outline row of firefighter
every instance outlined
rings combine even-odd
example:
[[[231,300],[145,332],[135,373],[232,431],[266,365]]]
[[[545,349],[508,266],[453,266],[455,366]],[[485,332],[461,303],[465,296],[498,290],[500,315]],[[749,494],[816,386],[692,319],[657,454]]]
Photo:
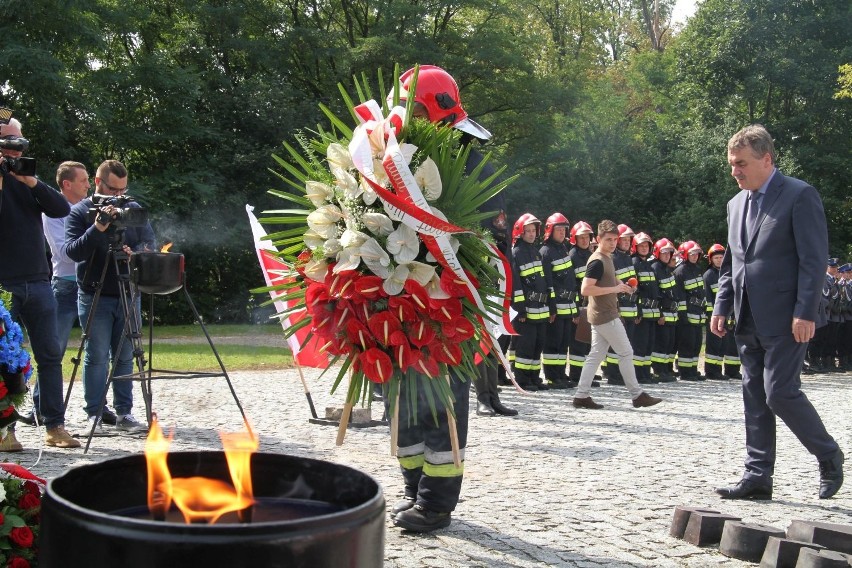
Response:
[[[638,381],[643,384],[691,380],[740,378],[740,363],[732,333],[723,338],[707,333],[703,376],[699,369],[699,356],[718,287],[719,273],[725,249],[721,244],[713,244],[705,253],[696,241],[686,241],[677,246],[667,238],[654,239],[645,232],[635,233],[627,224],[621,224],[613,261],[617,277],[634,288],[633,294],[620,294],[618,298],[619,311],[634,350],[633,361]],[[512,322],[517,335],[511,337],[507,353],[519,385],[528,390],[575,387],[590,347],[585,318],[586,298],[579,294],[587,263],[595,248],[595,231],[587,221],[579,221],[573,224],[561,213],[554,213],[543,223],[532,214],[526,213],[515,222],[512,231]],[[624,384],[618,368],[618,356],[611,352],[602,366],[603,379],[613,384]],[[705,256],[709,265],[705,272],[697,263]]]

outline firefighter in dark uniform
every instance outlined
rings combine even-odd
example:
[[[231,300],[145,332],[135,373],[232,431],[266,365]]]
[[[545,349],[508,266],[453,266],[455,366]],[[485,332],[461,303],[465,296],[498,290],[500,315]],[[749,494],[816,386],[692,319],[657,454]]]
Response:
[[[843,303],[845,286],[843,280],[840,266],[836,266],[828,271],[833,278],[828,290],[828,318],[826,340],[822,350],[821,371],[827,373],[833,373],[838,371],[836,360],[841,339],[841,328],[845,320]]]
[[[713,380],[726,380],[732,378],[723,372],[726,361],[726,340],[734,334],[726,334],[723,339],[710,332],[709,317],[712,313],[719,285],[720,269],[725,250],[721,244],[714,244],[708,250],[707,255],[708,267],[703,276],[706,306],[705,310],[707,318],[705,352],[705,378]]]
[[[575,301],[578,308],[585,308],[587,301],[579,292],[582,281],[585,277],[586,265],[592,253],[590,245],[594,232],[590,224],[584,221],[578,221],[571,228],[569,241],[572,246],[569,252],[569,258],[572,263],[576,279],[575,283],[576,297]],[[577,385],[587,356],[590,350],[590,344],[577,341],[573,334],[569,341],[569,354],[568,358],[569,374],[569,383],[572,387]],[[599,386],[598,382],[592,384]]]
[[[806,360],[806,364],[803,370],[807,374],[824,372],[823,359],[827,356],[830,332],[833,331],[829,325],[824,325],[816,329],[814,336],[809,343]],[[838,258],[828,258],[823,290],[819,308],[825,316],[827,323],[830,318],[831,297],[838,277]]]
[[[838,350],[840,370],[846,373],[852,372],[852,360],[849,359],[852,354],[852,264],[847,263],[840,267],[838,271],[842,281],[841,295],[842,311],[844,320],[840,327],[838,337]]]
[[[675,354],[675,331],[678,320],[677,301],[675,295],[675,280],[673,274],[673,269],[670,264],[676,250],[674,244],[666,238],[661,238],[654,245],[654,259],[651,264],[658,285],[660,302],[660,318],[657,320],[651,362],[656,379],[661,382],[672,382],[676,381],[673,371],[673,366]]]
[[[681,380],[699,381],[704,380],[698,369],[699,357],[702,343],[703,327],[706,315],[703,274],[697,263],[703,251],[695,241],[686,241],[679,246],[680,262],[674,272],[678,301],[679,319],[677,333],[677,364]]]
[[[644,232],[640,232],[633,239],[632,260],[638,284],[637,293],[637,301],[639,312],[639,316],[633,336],[634,364],[638,382],[642,384],[652,384],[656,383],[651,374],[652,356],[658,322],[661,316],[660,303],[660,291],[655,273],[652,264],[652,238]]]
[[[545,377],[549,382],[551,388],[561,389],[570,388],[569,378],[566,373],[569,341],[574,337],[575,331],[574,319],[577,315],[578,311],[575,301],[576,293],[576,277],[567,244],[567,232],[570,225],[568,219],[561,213],[557,212],[549,216],[545,223],[544,244],[540,250],[546,277],[552,284],[550,301],[551,313],[555,318],[548,324],[542,358]]]
[[[616,273],[616,278],[625,283],[636,275],[631,256],[631,250],[635,234],[631,228],[625,224],[618,225],[619,236],[616,249],[612,256],[613,263]],[[618,294],[618,300],[619,314],[622,319],[626,333],[635,351],[634,334],[639,316],[639,312],[636,300],[636,293],[632,294]],[[603,368],[604,378],[611,384],[624,385],[623,378],[618,368],[619,358],[611,348],[607,354]]]
[[[548,281],[544,271],[541,254],[535,242],[540,235],[541,222],[530,213],[524,213],[514,224],[512,235],[513,244],[512,257],[513,279],[512,308],[518,313],[512,323],[518,335],[513,337],[515,359],[511,365],[517,382],[524,389],[534,391],[547,389],[540,376],[541,368],[541,356],[544,346],[547,325],[551,318],[549,301],[552,285]]]

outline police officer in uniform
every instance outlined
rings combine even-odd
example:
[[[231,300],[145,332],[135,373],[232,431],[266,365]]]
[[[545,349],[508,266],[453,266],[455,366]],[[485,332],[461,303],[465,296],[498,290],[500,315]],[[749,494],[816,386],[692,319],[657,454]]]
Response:
[[[548,325],[542,358],[545,377],[550,383],[551,388],[562,389],[571,387],[566,371],[568,346],[575,333],[574,319],[577,315],[578,311],[575,301],[576,293],[576,277],[570,257],[566,239],[569,221],[562,213],[556,212],[549,216],[545,223],[544,237],[545,241],[540,250],[546,277],[552,284],[551,296],[549,300],[551,309],[551,316],[556,315]]]

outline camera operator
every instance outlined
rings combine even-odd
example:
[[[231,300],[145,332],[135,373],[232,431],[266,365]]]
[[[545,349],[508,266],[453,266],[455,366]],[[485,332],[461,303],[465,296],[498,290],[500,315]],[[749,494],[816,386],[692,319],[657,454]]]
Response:
[[[49,281],[50,272],[46,255],[41,217],[42,213],[55,219],[68,215],[69,205],[64,196],[33,176],[21,175],[9,171],[8,159],[19,159],[23,151],[9,149],[5,146],[0,149],[0,172],[0,256],[0,285],[12,295],[11,314],[26,328],[35,361],[40,392],[40,411],[47,429],[45,441],[46,445],[65,448],[79,447],[80,443],[69,435],[64,426],[62,358],[56,320],[57,305]],[[10,118],[7,123],[0,125],[0,137],[6,141],[22,139],[21,123]],[[0,441],[0,451],[20,451],[22,447],[15,437],[14,425],[10,425],[7,433]]]
[[[124,196],[127,190],[128,174],[124,165],[116,160],[106,160],[98,167],[95,179],[96,195],[81,201],[73,207],[67,220],[65,237],[68,257],[77,262],[78,307],[81,324],[87,325],[97,287],[101,285],[101,292],[88,332],[82,376],[83,380],[85,405],[90,427],[94,424],[103,400],[110,361],[114,364],[115,376],[130,375],[133,371],[132,343],[128,337],[123,341],[125,318],[116,266],[123,276],[129,269],[129,258],[132,252],[154,249],[154,234],[150,224],[146,221],[139,226],[116,226],[123,210],[113,202],[114,198]],[[114,410],[117,416],[115,429],[133,432],[146,431],[147,427],[132,416],[133,382],[124,380],[112,382]],[[99,422],[95,427],[95,435],[105,435],[102,426]],[[130,201],[122,206],[128,208],[140,207],[137,203]],[[128,286],[126,302],[133,302]],[[97,209],[92,221],[91,209]],[[121,351],[116,353],[120,343]]]

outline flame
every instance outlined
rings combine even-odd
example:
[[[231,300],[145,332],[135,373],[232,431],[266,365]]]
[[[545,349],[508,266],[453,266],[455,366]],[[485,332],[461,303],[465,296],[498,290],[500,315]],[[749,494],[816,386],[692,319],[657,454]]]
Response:
[[[160,252],[169,252],[169,251],[173,245],[173,242],[168,242],[164,244]]]
[[[151,424],[144,451],[146,457],[148,477],[148,506],[154,518],[162,520],[171,506],[172,496],[172,480],[167,463],[167,454],[174,435],[173,430],[168,438],[164,437],[163,432],[155,416]]]
[[[180,511],[186,523],[214,523],[223,515],[230,512],[243,512],[254,503],[250,465],[252,453],[257,450],[259,442],[248,427],[246,431],[237,433],[220,433],[233,484],[216,479],[201,477],[172,477],[167,464],[167,455],[174,431],[166,439],[155,417],[152,423],[145,447],[148,475],[148,505],[154,520],[164,520],[173,502]],[[249,518],[241,513],[239,519]]]

